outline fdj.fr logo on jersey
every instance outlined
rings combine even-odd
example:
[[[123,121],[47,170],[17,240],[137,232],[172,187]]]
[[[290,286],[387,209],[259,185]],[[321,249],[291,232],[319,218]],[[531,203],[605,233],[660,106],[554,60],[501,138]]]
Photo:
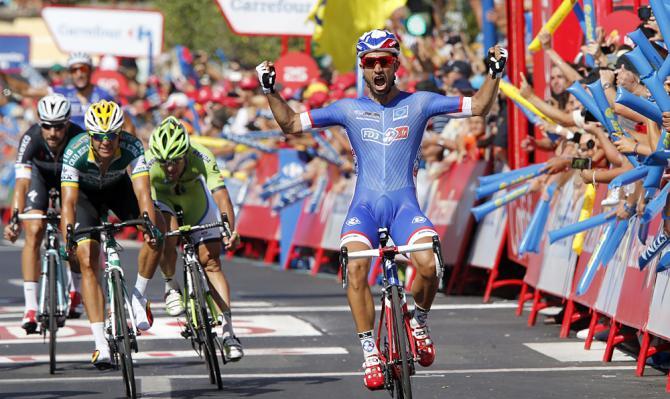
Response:
[[[384,145],[389,145],[395,141],[400,140],[405,140],[408,136],[409,130],[409,126],[399,126],[394,128],[389,128],[383,133],[375,129],[369,128],[362,129],[362,139],[365,141],[372,141]]]

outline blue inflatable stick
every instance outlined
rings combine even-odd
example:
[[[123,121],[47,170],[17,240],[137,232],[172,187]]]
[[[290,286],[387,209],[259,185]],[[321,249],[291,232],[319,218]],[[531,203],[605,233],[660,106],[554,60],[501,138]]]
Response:
[[[548,236],[551,244],[557,241],[574,235],[587,230],[594,228],[603,224],[615,217],[615,211],[609,211],[597,215],[590,218],[549,232]]]
[[[663,63],[663,59],[656,49],[654,48],[649,40],[639,28],[627,35],[640,49],[648,61],[656,70],[660,69]]]
[[[614,227],[615,222],[611,222],[607,227],[601,237],[588,262],[585,270],[579,282],[576,291],[576,293],[579,297],[587,292],[597,271],[603,247]]]
[[[499,180],[489,184],[478,187],[475,191],[477,201],[478,200],[491,195],[498,191],[502,190],[506,188],[538,176],[545,172],[540,169],[535,169],[535,170],[522,174],[517,174],[513,175],[508,178]]]
[[[586,40],[587,44],[596,40],[596,32],[595,32],[597,24],[596,18],[594,0],[583,0],[584,6],[583,5],[584,18],[585,32]],[[595,64],[592,56],[587,55],[586,59],[587,65],[591,67],[595,66]]]
[[[629,108],[654,121],[661,126],[662,123],[662,113],[655,104],[648,100],[637,96],[631,93],[622,87],[620,85],[617,89],[617,95],[615,101]]]
[[[670,268],[670,252],[667,252],[662,256],[657,265],[656,272],[659,273],[664,271]]]
[[[646,223],[649,222],[660,213],[662,209],[665,204],[668,194],[670,191],[670,184],[666,184],[656,197],[648,203],[642,216],[642,221]]]
[[[614,178],[608,185],[608,189],[612,189],[619,188],[623,186],[634,182],[639,180],[643,178],[647,175],[649,168],[646,166],[640,166],[638,167],[623,173]]]
[[[652,261],[654,257],[661,253],[661,252],[670,242],[670,238],[661,232],[652,242],[642,253],[639,257],[638,264],[641,271]]]
[[[619,221],[614,229],[610,235],[602,251],[602,254],[600,258],[600,266],[606,268],[608,264],[618,249],[627,230],[628,229],[629,221],[628,219]]]
[[[528,193],[530,186],[529,184],[525,184],[499,198],[494,199],[487,202],[471,209],[471,211],[478,222],[480,220],[489,213],[500,207],[505,205],[515,200]]]
[[[539,200],[536,208],[519,246],[519,255],[522,255],[527,252],[538,253],[542,235],[548,217],[551,199],[555,193],[557,185],[556,183],[552,183],[547,189],[548,198]]]
[[[500,172],[495,174],[484,176],[478,177],[479,185],[485,185],[508,178],[513,175],[521,174],[526,173],[530,173],[536,169],[540,169],[546,166],[546,163],[539,164],[534,164],[526,167],[505,172]]]
[[[585,107],[603,126],[607,126],[605,119],[595,101],[586,91],[579,82],[575,82],[566,90],[570,93],[576,97]]]

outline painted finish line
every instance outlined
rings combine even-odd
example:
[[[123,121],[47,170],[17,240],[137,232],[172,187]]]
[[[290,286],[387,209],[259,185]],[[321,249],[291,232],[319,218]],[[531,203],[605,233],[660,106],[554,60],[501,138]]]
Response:
[[[416,377],[427,378],[442,378],[448,375],[465,374],[465,375],[486,374],[537,373],[575,372],[594,371],[614,372],[635,370],[636,366],[588,366],[582,367],[578,366],[562,367],[530,368],[471,369],[416,370]],[[360,376],[363,371],[346,371],[342,372],[315,372],[293,373],[271,373],[267,372],[259,373],[234,373],[222,374],[222,378],[227,379],[277,379],[335,377]],[[122,376],[71,377],[55,376],[51,378],[30,378],[30,383],[66,383],[80,381],[122,381]],[[210,377],[201,374],[191,375],[180,374],[159,376],[164,379],[206,379]],[[11,378],[9,379],[0,379],[0,384],[26,384],[26,378]],[[140,380],[152,378],[156,376],[135,376]]]
[[[316,355],[345,355],[349,353],[344,347],[306,347],[304,348],[249,348],[244,350],[245,356],[293,356]],[[156,351],[140,352],[133,354],[133,361],[165,359],[198,358],[198,354],[193,350],[183,350],[181,351]],[[14,356],[0,356],[0,364],[28,364],[49,363],[49,355],[16,355]],[[90,363],[91,353],[82,353],[80,354],[58,354],[56,359],[60,362],[71,362]]]
[[[321,336],[321,332],[314,328],[311,324],[291,315],[241,315],[235,317],[234,324],[236,335],[243,337],[290,337]],[[182,339],[180,334],[183,329],[184,319],[162,317],[154,319],[154,324],[150,330],[142,333],[139,338],[139,342],[146,340],[173,339]],[[44,338],[39,335],[26,335],[20,324],[20,319],[10,321],[0,321],[0,344],[11,344],[44,343]],[[91,342],[93,338],[88,320],[78,319],[80,320],[67,320],[65,326],[58,330],[58,342]]]

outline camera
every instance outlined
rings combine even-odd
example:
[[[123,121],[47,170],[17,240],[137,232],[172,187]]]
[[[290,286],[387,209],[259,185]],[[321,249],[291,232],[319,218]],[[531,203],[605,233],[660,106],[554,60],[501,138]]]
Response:
[[[591,169],[592,167],[592,160],[589,158],[583,158],[573,157],[571,163],[571,168],[574,169],[584,170],[585,169]]]

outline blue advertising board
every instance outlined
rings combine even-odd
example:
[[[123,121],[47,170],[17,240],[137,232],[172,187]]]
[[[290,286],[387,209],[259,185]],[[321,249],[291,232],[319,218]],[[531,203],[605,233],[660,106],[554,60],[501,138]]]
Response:
[[[0,35],[0,70],[11,73],[18,72],[20,69],[22,64],[30,62],[30,37],[26,35]]]

